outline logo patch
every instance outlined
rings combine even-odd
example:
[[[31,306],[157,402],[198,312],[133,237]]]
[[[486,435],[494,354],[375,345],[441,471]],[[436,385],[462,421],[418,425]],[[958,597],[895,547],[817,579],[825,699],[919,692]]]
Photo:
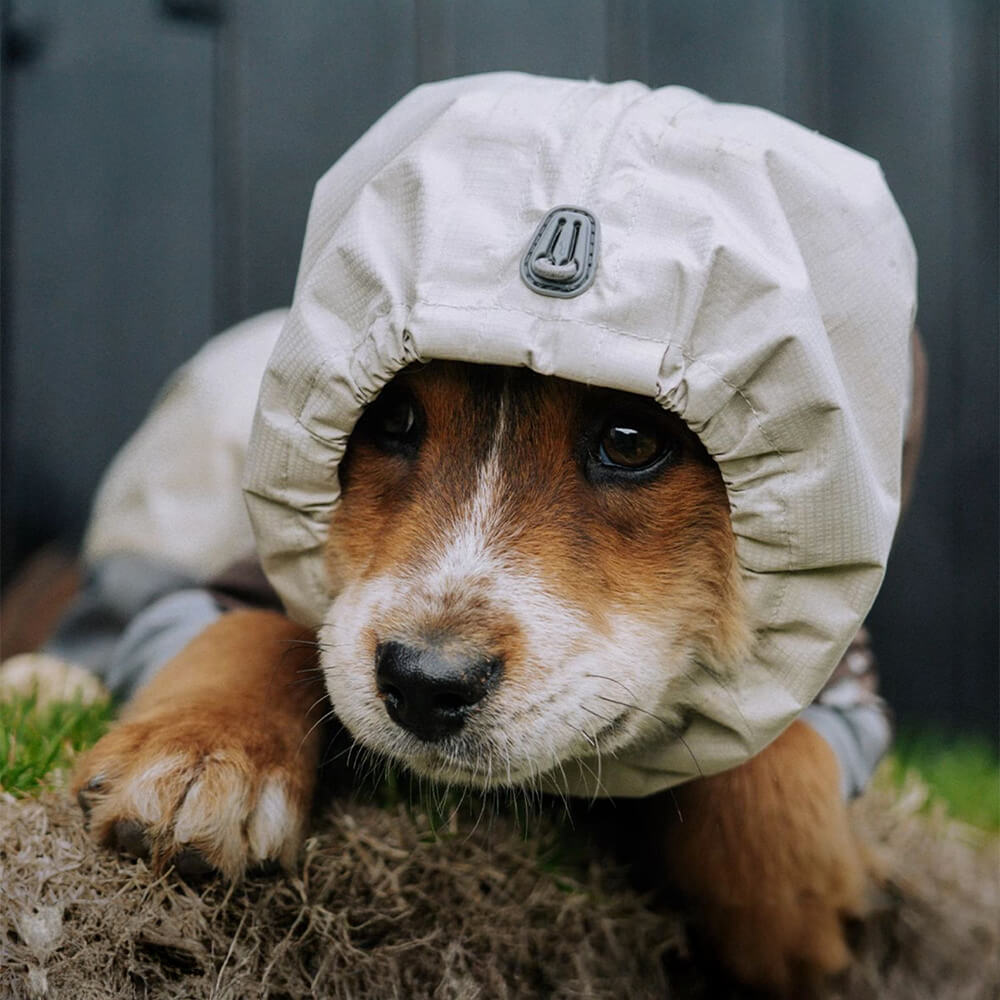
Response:
[[[521,275],[528,287],[539,294],[556,297],[573,297],[582,293],[590,286],[595,277],[599,244],[599,228],[596,218],[584,209],[570,206],[560,206],[549,211],[537,228],[521,264]]]

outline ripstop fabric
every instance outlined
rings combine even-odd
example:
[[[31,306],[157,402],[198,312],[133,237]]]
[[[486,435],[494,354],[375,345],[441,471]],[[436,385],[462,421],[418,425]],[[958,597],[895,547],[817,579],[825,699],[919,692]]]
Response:
[[[881,582],[898,515],[901,448],[909,389],[909,339],[915,312],[916,260],[907,228],[875,161],[766,111],[714,102],[687,89],[546,79],[503,72],[421,86],[388,112],[326,173],[315,190],[294,298],[262,384],[245,477],[247,502],[264,568],[294,618],[317,625],[332,600],[321,560],[327,523],[338,502],[337,468],[350,432],[363,409],[398,370],[417,360],[444,359],[515,366],[655,398],[686,421],[717,461],[727,486],[737,549],[756,637],[751,657],[730,677],[702,686],[684,748],[644,747],[601,762],[602,788],[594,789],[588,761],[569,777],[573,791],[643,796],[694,776],[735,766],[767,744],[815,697],[867,613]],[[599,220],[600,236],[593,285],[573,299],[539,296],[520,277],[521,259],[542,218],[562,205],[579,207]]]

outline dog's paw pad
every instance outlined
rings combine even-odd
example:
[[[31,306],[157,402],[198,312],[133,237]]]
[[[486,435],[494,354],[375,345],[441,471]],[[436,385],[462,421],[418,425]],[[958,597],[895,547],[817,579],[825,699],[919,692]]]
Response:
[[[172,863],[177,872],[186,880],[199,880],[218,874],[217,869],[207,861],[200,852],[192,848],[184,848],[175,855]]]
[[[113,844],[120,852],[137,858],[148,859],[150,855],[150,841],[145,826],[135,819],[118,820],[113,826],[112,831]]]

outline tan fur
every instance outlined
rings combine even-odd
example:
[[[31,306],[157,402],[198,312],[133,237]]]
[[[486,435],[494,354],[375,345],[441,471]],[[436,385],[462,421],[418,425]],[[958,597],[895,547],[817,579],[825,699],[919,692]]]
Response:
[[[845,969],[850,957],[844,938],[843,921],[863,915],[867,886],[866,859],[852,831],[840,793],[837,761],[827,743],[807,725],[797,721],[759,755],[735,770],[696,781],[642,802],[638,826],[645,831],[644,856],[653,876],[677,891],[694,912],[702,933],[730,973],[738,979],[796,999],[811,996],[832,975]]]
[[[313,635],[280,615],[262,610],[230,613],[208,629],[156,675],[128,705],[120,723],[78,762],[73,790],[89,812],[90,827],[97,841],[113,847],[124,823],[137,822],[146,829],[151,857],[160,870],[169,865],[182,851],[193,850],[229,878],[239,877],[249,865],[269,860],[293,864],[313,797],[320,741],[317,719],[325,704],[322,682],[315,670]],[[268,817],[261,809],[273,808],[276,796],[285,799],[281,815]]]
[[[560,380],[437,362],[400,376],[426,415],[428,433],[419,454],[411,459],[375,448],[359,428],[342,465],[344,498],[330,526],[327,559],[333,594],[396,574],[419,584],[473,501],[492,454],[496,464],[490,515],[481,531],[507,564],[538,575],[541,592],[557,594],[597,635],[623,616],[640,630],[660,628],[666,615],[679,624],[678,649],[690,649],[722,673],[737,669],[748,641],[725,489],[717,468],[691,433],[670,417],[682,454],[669,473],[638,488],[596,488],[581,475],[577,450],[584,419],[610,395]],[[162,868],[191,848],[230,878],[269,856],[290,865],[301,839],[312,793],[319,745],[316,723],[323,695],[310,647],[295,644],[314,637],[268,611],[228,614],[167,665],[130,705],[121,723],[81,762],[76,783],[98,841],[114,846],[133,822],[145,828],[154,862]],[[865,876],[838,787],[837,764],[825,742],[798,722],[761,755],[727,774],[706,778],[639,804],[640,818],[631,825],[637,864],[682,893],[723,965],[745,982],[798,998],[849,960],[840,921],[861,907]],[[378,643],[417,630],[437,641],[503,659],[505,683],[527,698],[559,663],[529,662],[530,638],[516,611],[498,606],[490,580],[463,576],[416,625],[392,602],[357,635],[357,659],[342,664],[340,684],[367,697],[375,726],[392,729],[374,689],[373,659]],[[484,409],[488,387],[498,378],[515,389],[513,415]],[[516,426],[498,452],[487,431],[501,418]]]

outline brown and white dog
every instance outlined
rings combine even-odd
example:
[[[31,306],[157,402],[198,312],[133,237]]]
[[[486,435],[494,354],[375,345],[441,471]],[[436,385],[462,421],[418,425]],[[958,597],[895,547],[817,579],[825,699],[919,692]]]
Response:
[[[334,598],[318,636],[273,611],[237,610],[206,630],[138,692],[118,724],[80,763],[75,786],[97,840],[188,871],[212,868],[231,879],[268,859],[292,866],[306,828],[330,705],[359,747],[439,782],[534,789],[541,774],[579,757],[610,759],[619,748],[683,735],[686,719],[649,711],[699,670],[725,674],[738,666],[749,641],[726,490],[717,466],[685,424],[650,400],[514,369],[436,361],[402,371],[366,412],[351,438],[341,471],[343,496],[330,525],[325,558]],[[796,997],[849,962],[841,922],[863,912],[867,868],[850,829],[833,751],[813,729],[798,721],[764,751],[740,767],[640,801],[631,834],[642,873],[681,892],[729,972],[747,982]]]
[[[638,869],[686,897],[723,964],[741,980],[797,996],[849,961],[841,923],[864,905],[866,866],[849,828],[843,792],[855,789],[819,729],[801,721],[875,598],[896,523],[910,365],[905,354],[915,308],[915,251],[901,216],[874,162],[760,109],[717,104],[688,90],[492,74],[421,86],[382,117],[316,185],[296,288],[273,353],[248,382],[260,392],[252,438],[233,433],[224,463],[199,462],[190,441],[204,436],[199,410],[169,434],[147,433],[112,493],[144,508],[106,551],[148,552],[139,524],[158,523],[156,554],[170,560],[214,540],[204,470],[241,465],[257,554],[295,623],[272,610],[235,610],[218,619],[141,687],[119,723],[81,763],[76,785],[96,838],[189,872],[213,869],[232,879],[264,861],[293,864],[314,795],[325,720],[357,742],[352,761],[389,760],[446,785],[636,796],[623,831]],[[142,478],[173,460],[185,463],[188,508],[163,531],[161,495],[145,497]],[[218,387],[193,377],[216,420],[225,424],[236,382],[219,359]],[[218,509],[239,499],[235,484]]]

